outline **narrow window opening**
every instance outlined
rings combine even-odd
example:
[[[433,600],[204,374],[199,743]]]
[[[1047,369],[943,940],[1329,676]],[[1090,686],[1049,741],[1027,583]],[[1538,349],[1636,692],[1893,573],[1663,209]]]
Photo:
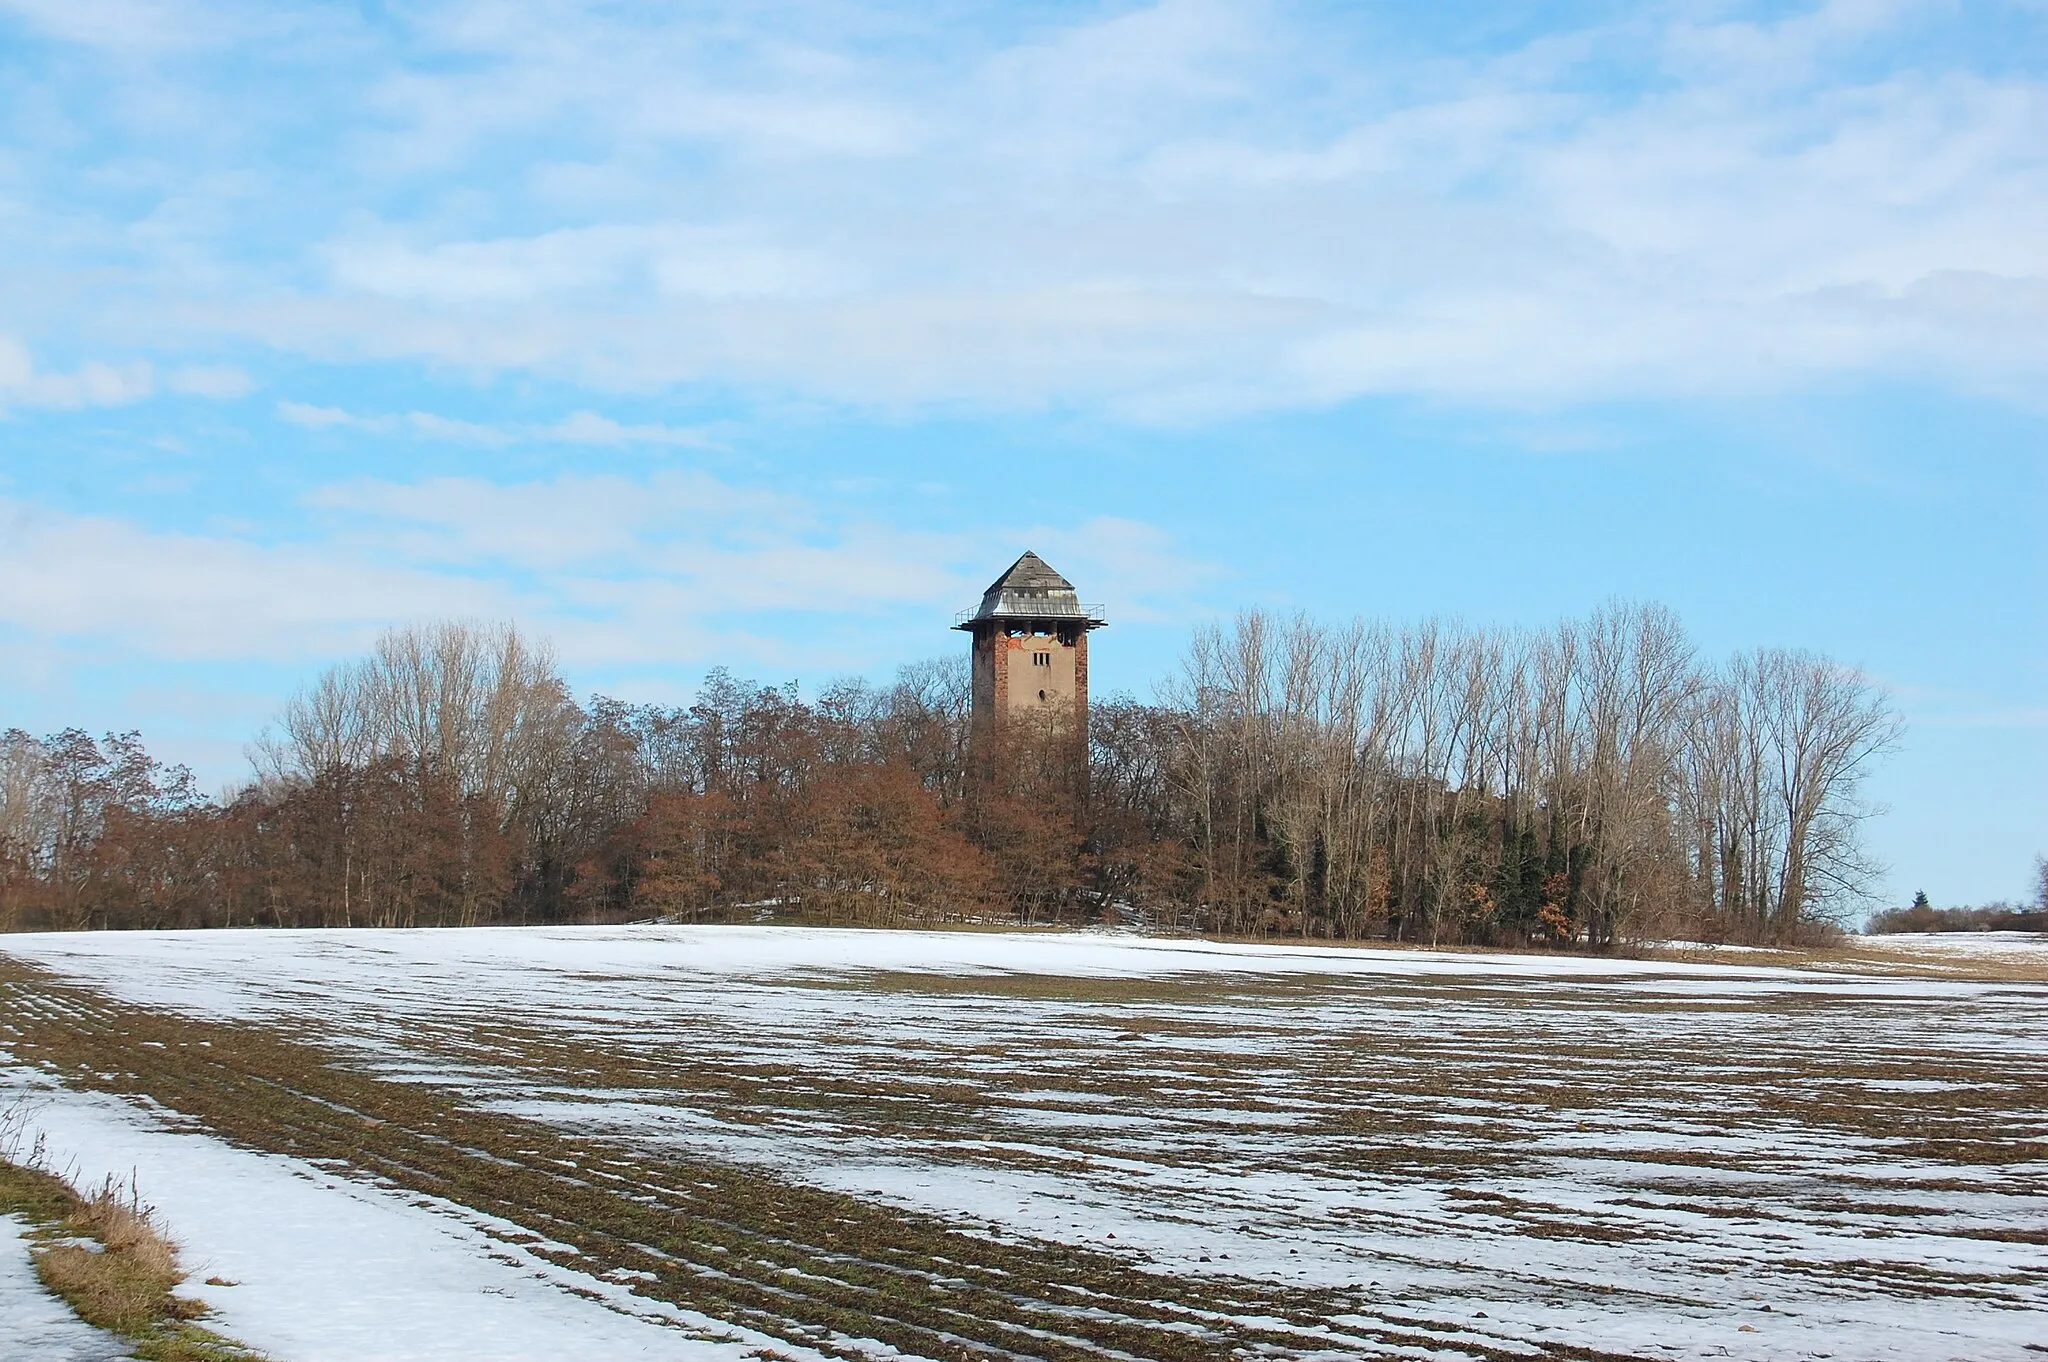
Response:
[[[1047,692],[1041,689],[1038,693],[1038,700],[1042,703],[1047,701]]]

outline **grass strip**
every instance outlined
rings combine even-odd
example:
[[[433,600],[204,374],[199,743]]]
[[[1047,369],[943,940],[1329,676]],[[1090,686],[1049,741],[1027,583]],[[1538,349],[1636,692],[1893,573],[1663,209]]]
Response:
[[[39,1280],[88,1324],[123,1338],[144,1362],[264,1362],[262,1355],[197,1323],[209,1312],[204,1303],[174,1294],[186,1275],[178,1263],[177,1247],[132,1190],[126,1195],[110,1180],[87,1196],[51,1170],[37,1166],[0,1160],[0,1213],[19,1215],[30,1224],[31,1258]]]

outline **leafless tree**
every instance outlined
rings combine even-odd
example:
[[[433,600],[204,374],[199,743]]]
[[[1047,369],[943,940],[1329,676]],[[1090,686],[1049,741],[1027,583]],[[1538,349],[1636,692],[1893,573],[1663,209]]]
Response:
[[[1545,630],[1478,628],[1451,621],[1325,623],[1255,611],[1199,631],[1157,703],[1099,703],[1087,738],[1092,769],[1076,780],[1081,733],[1014,731],[1001,780],[969,779],[970,694],[962,659],[913,665],[883,688],[847,679],[814,696],[713,671],[687,707],[573,703],[548,651],[509,627],[451,623],[390,631],[365,658],[329,669],[291,700],[255,753],[261,779],[221,808],[205,807],[131,735],[0,736],[0,923],[270,922],[285,925],[559,920],[806,904],[839,920],[920,921],[995,911],[1028,920],[1119,914],[1213,931],[1610,948],[1676,930],[1738,940],[1785,941],[1855,900],[1867,882],[1862,781],[1899,729],[1879,687],[1813,654],[1760,650],[1706,667],[1668,610],[1615,602]]]

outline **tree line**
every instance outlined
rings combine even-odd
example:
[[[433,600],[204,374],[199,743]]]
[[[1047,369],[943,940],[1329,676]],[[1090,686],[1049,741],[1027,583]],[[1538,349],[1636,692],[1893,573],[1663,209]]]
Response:
[[[1901,731],[1881,690],[1852,670],[1804,651],[1762,650],[1707,665],[1664,608],[1618,604],[1543,631],[1477,628],[1446,621],[1331,625],[1255,612],[1197,631],[1177,672],[1149,703],[1122,696],[1093,706],[1085,744],[1052,728],[974,735],[965,658],[917,663],[886,685],[844,680],[811,697],[714,671],[684,707],[575,699],[547,648],[509,627],[448,623],[389,631],[367,657],[332,668],[297,694],[255,746],[250,782],[216,801],[128,734],[0,734],[0,927],[404,926],[771,917],[882,925],[1116,920],[1211,933],[1607,949],[1654,937],[1792,943],[1859,904],[1873,871],[1858,841],[1864,777]]]
[[[2035,871],[2035,901],[2031,906],[2002,901],[1973,906],[1935,907],[1925,892],[1917,892],[1910,906],[1889,908],[1874,915],[1866,925],[1866,931],[1873,934],[1982,932],[2003,931],[2048,932],[2048,857],[2037,860]]]

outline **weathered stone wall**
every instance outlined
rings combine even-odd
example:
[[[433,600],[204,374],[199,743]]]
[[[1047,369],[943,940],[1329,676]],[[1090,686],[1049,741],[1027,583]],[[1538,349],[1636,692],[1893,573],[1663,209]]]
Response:
[[[1066,717],[1075,714],[1077,694],[1077,648],[1048,633],[997,638],[997,667],[1006,679],[1004,702],[996,710],[1007,717],[1041,717],[1045,711],[1055,711]]]

